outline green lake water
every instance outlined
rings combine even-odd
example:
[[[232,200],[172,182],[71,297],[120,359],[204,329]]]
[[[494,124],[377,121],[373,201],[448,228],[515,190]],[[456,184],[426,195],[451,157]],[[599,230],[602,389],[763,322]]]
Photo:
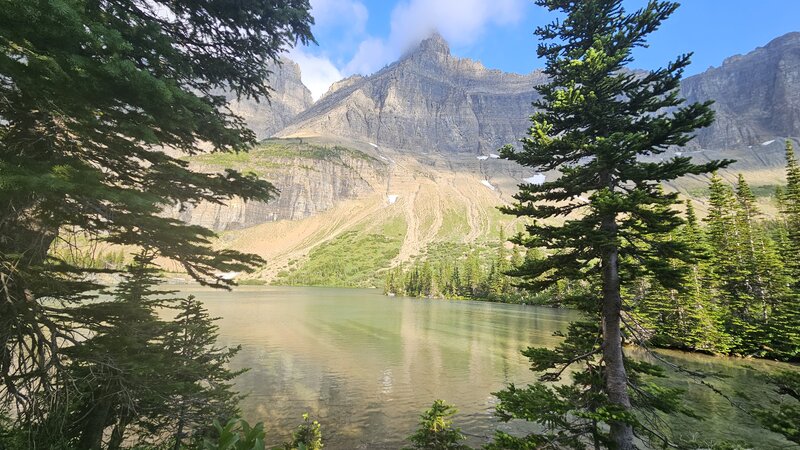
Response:
[[[327,449],[396,449],[405,445],[404,438],[414,431],[419,414],[438,398],[458,406],[456,422],[469,437],[469,443],[478,446],[488,441],[497,426],[514,432],[521,424],[498,424],[491,417],[496,401],[491,394],[510,382],[525,384],[534,379],[520,350],[528,346],[553,346],[559,341],[551,334],[564,329],[577,313],[549,308],[464,301],[427,300],[382,296],[378,290],[242,286],[229,293],[194,287],[182,287],[182,293],[196,295],[219,320],[221,344],[242,346],[242,350],[233,362],[234,368],[251,368],[237,379],[237,389],[249,395],[242,403],[243,414],[250,422],[263,421],[274,444],[284,439],[306,411],[321,422]],[[759,448],[790,448],[779,436],[762,430],[728,401],[696,383],[668,381],[686,389],[686,396],[707,419],[703,420],[678,420],[670,423],[675,433],[709,443],[725,438],[757,440]],[[758,396],[766,390],[745,366],[774,371],[779,363],[681,354],[666,352],[666,357],[688,367],[723,373],[726,379],[710,381],[727,391],[747,390]]]

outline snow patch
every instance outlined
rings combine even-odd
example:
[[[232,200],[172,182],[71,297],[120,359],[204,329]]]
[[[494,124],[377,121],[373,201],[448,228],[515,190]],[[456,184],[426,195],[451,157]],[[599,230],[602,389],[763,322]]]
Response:
[[[581,196],[580,196],[576,198],[583,203],[587,203],[587,204],[591,202],[588,198]]]
[[[399,195],[387,195],[387,199],[390,205],[396,203],[399,197]]]
[[[229,281],[235,279],[239,274],[240,276],[241,272],[230,271],[232,272],[220,273],[216,274],[215,276],[219,279]]]
[[[482,180],[481,183],[482,184],[492,190],[496,190],[496,187],[491,184],[488,180]]]
[[[683,154],[683,152],[677,151],[675,153],[676,156],[681,157]]]
[[[490,157],[486,156],[478,156],[477,159],[480,160],[486,160]]]
[[[377,149],[378,148],[379,148],[377,144],[373,143],[370,143],[371,146]]]
[[[775,142],[775,139],[767,141],[766,141],[760,144],[763,146],[767,146]]]
[[[524,179],[525,182],[530,184],[537,185],[541,185],[545,182],[546,178],[547,177],[543,174],[535,174],[534,176],[527,178]]]
[[[490,158],[495,159],[499,159],[500,157],[501,156],[497,154],[493,154],[493,153],[489,155]]]

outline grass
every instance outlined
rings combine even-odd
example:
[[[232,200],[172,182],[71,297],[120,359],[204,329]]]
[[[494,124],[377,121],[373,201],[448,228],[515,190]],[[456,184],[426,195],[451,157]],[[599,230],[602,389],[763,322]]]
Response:
[[[442,223],[437,236],[441,239],[449,238],[453,239],[457,239],[467,234],[470,228],[467,218],[467,212],[463,209],[449,208],[444,211],[442,219]]]
[[[237,280],[237,284],[241,286],[259,286],[264,285],[267,283],[263,280],[259,279],[240,279],[242,280]]]
[[[286,285],[352,287],[374,287],[382,285],[383,273],[398,254],[406,233],[406,224],[402,218],[396,217],[389,220],[381,226],[377,233],[361,229],[351,230],[326,243],[321,245],[311,252],[306,262],[280,272],[273,284]]]

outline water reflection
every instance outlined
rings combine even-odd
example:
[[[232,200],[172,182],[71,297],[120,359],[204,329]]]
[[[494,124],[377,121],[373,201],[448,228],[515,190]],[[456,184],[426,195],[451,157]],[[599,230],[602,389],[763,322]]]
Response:
[[[245,417],[252,421],[263,421],[276,443],[286,437],[305,411],[322,421],[327,449],[401,448],[404,437],[414,431],[419,413],[439,397],[458,406],[457,423],[471,435],[471,445],[482,445],[497,426],[491,419],[495,399],[489,394],[510,382],[525,383],[532,381],[528,365],[520,350],[530,345],[551,346],[558,342],[551,333],[563,329],[576,315],[568,311],[509,305],[383,297],[378,291],[312,288],[242,287],[233,292],[219,292],[196,288],[186,289],[203,300],[212,315],[224,317],[219,323],[222,342],[227,345],[242,344],[243,349],[234,362],[236,368],[252,368],[238,379],[237,388],[249,395],[242,404]],[[681,430],[701,429],[712,435],[745,436],[763,432],[707,391],[690,384],[689,395],[716,416],[702,425],[678,422]],[[732,374],[731,383],[746,383],[744,371],[736,375],[737,363],[723,364]],[[719,365],[713,358],[689,360],[693,365]]]

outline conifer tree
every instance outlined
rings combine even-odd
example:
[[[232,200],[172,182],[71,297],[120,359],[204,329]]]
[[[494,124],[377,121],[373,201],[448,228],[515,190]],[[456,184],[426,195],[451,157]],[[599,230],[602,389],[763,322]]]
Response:
[[[800,286],[800,262],[797,257],[800,252],[800,167],[795,156],[792,141],[787,140],[785,152],[787,185],[780,196],[780,211],[786,231],[786,240],[781,251],[788,270],[794,281],[795,287]]]
[[[665,258],[686,258],[686,246],[676,241],[659,242],[657,247],[648,237],[668,233],[682,222],[674,209],[653,207],[676,204],[677,195],[659,191],[660,184],[688,174],[701,174],[715,170],[728,162],[693,163],[689,157],[676,156],[662,161],[647,161],[643,158],[661,155],[671,146],[684,146],[692,137],[692,132],[713,122],[713,114],[708,103],[685,105],[678,93],[680,78],[691,57],[683,54],[665,67],[642,75],[623,70],[632,60],[632,49],[645,45],[646,37],[677,9],[677,3],[654,0],[638,11],[626,13],[620,0],[538,0],[536,4],[564,14],[564,18],[535,31],[544,40],[537,53],[544,58],[550,82],[537,87],[541,97],[527,137],[521,141],[522,149],[507,146],[501,151],[504,157],[543,173],[558,168],[562,175],[541,185],[522,184],[514,206],[504,209],[508,213],[537,220],[526,228],[530,237],[516,240],[519,244],[550,249],[549,257],[524,266],[521,274],[529,285],[548,289],[560,280],[592,279],[598,292],[574,302],[598,319],[592,335],[575,336],[573,341],[586,343],[585,337],[598,345],[569,347],[556,354],[542,350],[530,355],[539,371],[579,362],[587,369],[574,377],[577,383],[592,378],[601,382],[590,384],[595,408],[580,414],[609,425],[608,445],[621,450],[633,449],[634,430],[643,431],[633,412],[629,387],[636,380],[632,363],[624,358],[621,285],[633,281],[620,278],[620,262],[634,258],[661,280],[682,276],[661,263]],[[543,396],[556,395],[559,388],[538,387],[520,396],[502,397],[500,408],[510,415],[546,422],[545,413],[533,413],[520,400],[545,401]],[[566,217],[563,224],[543,220]]]
[[[775,307],[774,319],[771,323],[770,328],[771,340],[781,359],[800,360],[800,262],[798,256],[800,252],[800,167],[795,157],[792,141],[786,141],[786,170],[787,184],[785,189],[779,197],[781,218],[781,238],[778,245],[789,288]]]
[[[756,307],[760,308],[757,321],[760,322],[759,331],[753,338],[758,341],[767,343],[770,348],[774,347],[769,341],[767,335],[775,320],[774,316],[779,304],[790,293],[787,287],[790,283],[786,273],[786,266],[781,259],[779,245],[768,232],[764,220],[757,220],[762,215],[757,206],[755,197],[742,175],[739,175],[737,186],[737,197],[739,201],[739,226],[742,230],[741,235],[744,240],[749,276],[749,288],[757,303]],[[762,354],[768,353],[772,350],[766,349]]]
[[[165,306],[169,292],[155,289],[159,282],[156,269],[152,265],[154,254],[148,250],[137,255],[113,293],[113,300],[88,304],[79,308],[79,312],[92,326],[93,336],[79,344],[65,350],[71,361],[69,371],[76,382],[77,400],[71,407],[70,433],[75,439],[77,449],[119,448],[126,438],[131,438],[131,428],[136,428],[140,438],[146,436],[148,417],[154,417],[164,408],[165,402],[174,387],[171,377],[174,362],[164,350],[164,340],[167,324],[156,316],[156,308]]]
[[[688,273],[685,277],[682,293],[686,298],[685,303],[689,309],[690,322],[685,329],[685,341],[690,349],[716,353],[728,353],[730,344],[730,340],[723,327],[723,316],[725,312],[717,303],[716,299],[719,294],[719,287],[713,278],[709,257],[710,249],[704,233],[701,229],[691,200],[686,200],[686,224],[683,228],[680,236],[695,255],[694,259],[687,267]]]
[[[244,271],[262,263],[259,257],[211,247],[212,231],[190,225],[162,214],[165,206],[182,208],[204,201],[220,203],[238,196],[245,200],[270,200],[277,192],[273,185],[252,175],[230,170],[218,174],[193,171],[182,157],[202,152],[243,152],[255,143],[255,135],[228,107],[222,89],[237,96],[265,100],[269,94],[269,68],[289,46],[313,40],[309,0],[257,0],[232,2],[227,0],[69,0],[49,1],[7,0],[0,9],[0,169],[0,276],[4,283],[0,300],[0,401],[14,400],[23,419],[36,412],[32,397],[59,384],[59,346],[73,343],[72,327],[76,320],[67,308],[54,308],[53,298],[67,303],[83,299],[86,291],[100,287],[81,277],[86,271],[52,255],[49,250],[65,227],[75,227],[93,238],[111,243],[153,248],[184,267],[190,276],[203,283],[227,283],[213,276],[218,271]]]
[[[726,353],[729,349],[729,341],[723,327],[724,313],[716,303],[718,288],[713,279],[708,259],[710,250],[704,234],[699,226],[692,201],[686,200],[686,223],[671,233],[671,238],[682,241],[694,256],[691,261],[673,260],[669,262],[684,274],[681,286],[668,289],[652,277],[647,277],[643,282],[646,286],[642,291],[631,294],[640,297],[633,302],[634,314],[640,325],[645,328],[651,344],[664,347],[673,347],[717,353]]]
[[[732,188],[727,185],[716,173],[711,176],[709,188],[709,212],[706,218],[709,240],[711,247],[711,258],[714,281],[720,286],[720,292],[717,300],[725,310],[724,315],[724,329],[731,338],[732,351],[741,354],[752,354],[755,350],[752,337],[758,333],[758,327],[755,323],[755,300],[749,287],[750,277],[748,270],[748,252],[741,219],[741,207]]]
[[[228,368],[229,361],[241,350],[239,346],[231,348],[222,347],[217,344],[218,328],[214,323],[218,319],[210,317],[200,301],[190,296],[175,301],[173,307],[179,313],[169,325],[163,343],[172,364],[170,374],[174,387],[166,403],[169,407],[154,417],[147,418],[152,422],[161,423],[158,428],[170,430],[174,443],[174,450],[180,450],[182,442],[192,433],[202,433],[214,420],[225,423],[239,414],[238,403],[242,396],[233,391],[232,380],[244,371],[233,371]]]
[[[136,256],[113,294],[113,300],[88,304],[80,307],[80,313],[96,325],[90,338],[64,351],[71,359],[70,370],[74,380],[76,401],[70,406],[69,435],[78,449],[120,448],[124,442],[163,444],[170,437],[176,450],[190,433],[203,433],[213,420],[226,422],[237,415],[240,395],[233,391],[231,381],[242,371],[230,371],[226,365],[240,349],[217,346],[217,326],[199,301],[192,297],[177,299],[171,296],[175,291],[158,290],[157,286],[161,281],[153,264],[154,252],[144,251]],[[172,322],[159,318],[156,309],[174,308],[178,313]]]

